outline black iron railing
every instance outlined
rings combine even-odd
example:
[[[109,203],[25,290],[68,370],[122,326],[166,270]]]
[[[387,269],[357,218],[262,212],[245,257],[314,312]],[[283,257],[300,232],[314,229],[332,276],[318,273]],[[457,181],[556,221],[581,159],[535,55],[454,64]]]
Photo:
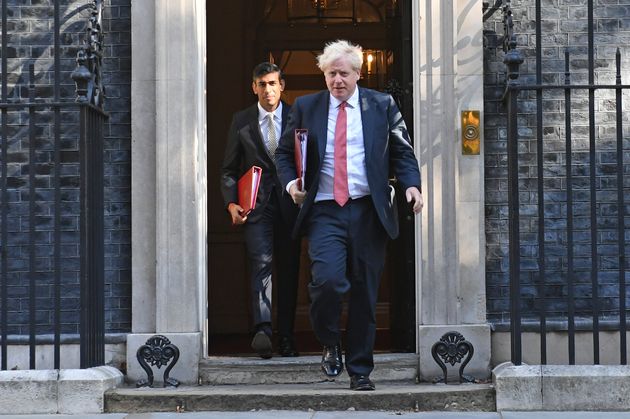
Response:
[[[564,53],[564,73],[555,79],[564,83],[544,83],[543,64],[541,1],[535,0],[536,16],[535,77],[521,77],[519,70],[524,58],[518,49],[513,28],[511,3],[505,0],[495,2],[489,11],[502,9],[504,24],[503,48],[505,52],[506,86],[504,95],[507,117],[508,203],[511,358],[517,366],[523,361],[522,344],[523,323],[535,324],[540,337],[540,361],[547,364],[547,335],[550,324],[566,330],[568,337],[568,363],[576,363],[576,330],[592,332],[592,358],[595,365],[600,362],[600,333],[605,322],[605,329],[619,331],[619,360],[622,365],[627,363],[626,253],[625,238],[628,233],[625,223],[624,171],[628,149],[624,149],[623,94],[630,86],[622,83],[621,54],[618,48],[615,57],[615,82],[595,84],[595,58],[593,0],[586,3],[588,24],[585,74],[576,75],[587,79],[587,83],[574,83],[570,47]],[[603,96],[614,91],[610,113],[614,113],[614,122],[609,122],[614,134],[598,132],[598,119],[605,110],[596,109],[597,93]],[[546,127],[564,137],[564,147],[551,158],[544,132]],[[524,120],[533,127],[534,137],[526,144],[519,128]],[[557,99],[558,109],[545,110],[545,102],[551,97]],[[532,105],[536,116],[526,115],[522,108],[525,101]],[[557,213],[547,214],[546,206],[557,208]],[[527,166],[522,162],[535,158],[535,165]],[[551,218],[563,225],[560,233]],[[528,303],[527,318],[523,318],[523,307]],[[579,140],[585,140],[579,150],[575,143]],[[548,236],[561,238],[554,243]],[[530,150],[527,144],[534,144],[535,151]],[[546,122],[553,115],[554,121]]]
[[[11,75],[8,64],[10,35],[8,25],[9,7],[6,0],[2,2],[2,25],[0,171],[0,370],[8,369],[9,343],[24,343],[26,334],[29,348],[29,369],[37,369],[36,355],[39,344],[54,344],[54,369],[60,368],[62,336],[79,336],[81,369],[104,364],[104,320],[103,129],[107,115],[103,110],[104,91],[101,80],[102,40],[101,25],[103,2],[98,0],[89,5],[90,14],[85,45],[79,49],[76,70],[71,74],[76,84],[77,97],[69,101],[62,98],[62,85],[72,81],[62,78],[61,19],[60,0],[55,0],[52,5],[54,20],[53,67],[48,70],[52,77],[52,98],[44,98],[41,93],[48,88],[41,79],[36,83],[34,59],[28,64],[28,86],[20,86],[18,82],[24,75]],[[78,331],[71,319],[77,311],[79,320]]]

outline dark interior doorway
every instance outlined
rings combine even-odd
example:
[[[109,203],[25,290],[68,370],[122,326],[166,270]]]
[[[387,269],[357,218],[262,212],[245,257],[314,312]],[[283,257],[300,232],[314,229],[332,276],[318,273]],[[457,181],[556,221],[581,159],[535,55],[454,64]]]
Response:
[[[283,98],[291,104],[297,96],[325,89],[324,78],[315,65],[315,57],[327,42],[338,39],[347,39],[362,46],[365,54],[365,64],[359,85],[391,93],[398,102],[408,127],[412,133],[411,0],[269,0],[265,1],[232,0],[228,2],[207,2],[208,98],[208,247],[209,251],[208,306],[209,355],[250,354],[251,324],[247,287],[249,282],[244,238],[241,229],[230,227],[229,216],[224,210],[219,187],[219,176],[229,125],[233,113],[254,103],[255,97],[251,91],[251,69],[261,61],[273,61],[284,69],[287,86]],[[415,297],[413,220],[403,202],[399,202],[401,221],[401,236],[389,244],[385,273],[382,281],[377,308],[377,334],[376,349],[380,351],[415,352]],[[321,351],[312,333],[308,316],[308,297],[306,285],[309,280],[309,264],[305,241],[302,245],[302,263],[296,320],[296,337],[298,349],[303,353]]]

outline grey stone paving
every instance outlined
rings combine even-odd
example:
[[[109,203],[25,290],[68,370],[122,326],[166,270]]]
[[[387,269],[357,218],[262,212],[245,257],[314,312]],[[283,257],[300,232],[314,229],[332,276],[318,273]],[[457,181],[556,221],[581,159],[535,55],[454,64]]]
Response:
[[[299,411],[254,411],[250,412],[209,412],[161,413],[113,414],[69,415],[0,415],[0,418],[31,419],[268,419],[360,419],[393,419],[397,418],[410,419],[630,419],[630,412],[503,412],[499,413],[477,412],[386,412],[364,411],[311,412]]]
[[[630,412],[503,412],[501,418],[502,419],[630,419]]]

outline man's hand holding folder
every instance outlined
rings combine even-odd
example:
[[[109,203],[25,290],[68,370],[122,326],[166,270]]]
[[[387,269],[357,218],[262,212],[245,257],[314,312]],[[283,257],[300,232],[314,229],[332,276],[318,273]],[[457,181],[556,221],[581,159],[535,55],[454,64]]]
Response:
[[[296,181],[289,187],[289,192],[294,202],[299,205],[303,204],[306,194],[304,181],[306,170],[306,157],[308,134],[308,129],[295,129],[294,152],[294,158],[296,170]]]
[[[232,225],[239,225],[244,224],[247,220],[247,216],[243,214],[243,208],[239,205],[235,203],[230,203],[228,207],[228,212],[230,213],[232,220]]]
[[[244,224],[247,219],[247,215],[255,208],[256,204],[258,190],[262,174],[262,168],[253,165],[238,181],[238,203],[230,203],[228,206],[228,210],[232,218],[233,225],[237,225]]]

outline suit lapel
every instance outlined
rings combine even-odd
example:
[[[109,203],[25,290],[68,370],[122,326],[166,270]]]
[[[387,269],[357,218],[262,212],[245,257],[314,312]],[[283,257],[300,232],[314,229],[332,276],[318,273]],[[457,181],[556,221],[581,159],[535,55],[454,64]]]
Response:
[[[374,143],[373,137],[374,129],[374,118],[370,116],[373,111],[370,107],[372,106],[370,93],[359,87],[359,103],[361,114],[362,128],[363,132],[365,156],[365,161],[371,161],[372,147]]]
[[[317,98],[317,102],[314,107],[316,113],[312,116],[318,130],[313,133],[316,137],[318,143],[319,161],[323,163],[325,154],[327,140],[328,120],[328,116],[330,100],[329,101],[330,94],[327,90],[322,92]]]
[[[283,134],[286,127],[287,120],[288,116],[291,106],[286,103],[282,100],[282,112],[281,131],[281,135]]]
[[[264,143],[258,120],[258,110],[257,105],[253,105],[249,110],[248,116],[250,131],[252,138],[252,140],[255,144],[260,154],[266,154]]]
[[[250,108],[248,117],[249,121],[250,131],[252,134],[252,140],[255,144],[259,155],[261,159],[266,160],[268,164],[273,165],[266,148],[263,137],[258,120],[258,112],[259,114],[257,103]]]

